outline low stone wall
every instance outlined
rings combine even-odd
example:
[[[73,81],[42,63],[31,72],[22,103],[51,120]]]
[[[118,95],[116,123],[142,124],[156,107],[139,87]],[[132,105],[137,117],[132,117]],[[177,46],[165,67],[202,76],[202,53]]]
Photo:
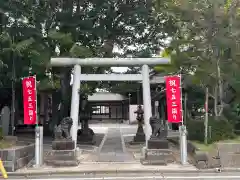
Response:
[[[194,144],[192,144],[189,140],[187,143],[187,150],[189,154],[195,154],[195,152],[199,149],[196,148]],[[173,137],[175,138],[168,138],[168,142],[169,141],[174,144],[178,146],[179,146],[179,138],[177,137]]]
[[[13,172],[27,165],[34,157],[35,147],[35,143],[31,144],[23,142],[17,142],[15,147],[10,148],[6,149],[0,149],[0,156],[4,166],[7,172]]]
[[[230,143],[218,143],[217,146],[218,152],[219,150],[220,161],[223,169],[226,168],[240,168],[240,143],[234,143],[228,142]]]
[[[187,143],[187,149],[188,153],[191,158],[191,163],[192,163],[199,169],[203,169],[214,168],[221,167],[221,165],[218,154],[217,149],[215,152],[211,152],[211,153],[200,151],[195,145],[189,141]],[[170,138],[169,141],[174,144],[178,146],[179,146],[179,138]]]

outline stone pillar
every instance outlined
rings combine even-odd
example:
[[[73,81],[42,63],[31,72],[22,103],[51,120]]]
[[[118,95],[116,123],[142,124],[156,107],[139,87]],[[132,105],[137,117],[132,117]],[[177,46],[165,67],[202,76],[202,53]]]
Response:
[[[72,91],[71,106],[71,110],[70,115],[73,121],[73,123],[71,129],[71,135],[72,139],[75,143],[75,147],[76,149],[77,139],[78,124],[79,110],[79,105],[80,95],[79,93],[81,81],[80,83],[81,69],[80,65],[75,65],[74,67],[73,80]]]
[[[151,99],[150,88],[149,72],[149,68],[148,65],[143,65],[142,68],[142,74],[143,78],[142,80],[143,96],[144,114],[145,133],[146,139],[146,147],[148,143],[147,143],[150,138],[151,134],[151,127],[149,121],[149,120],[152,115]]]
[[[1,116],[2,130],[2,135],[4,136],[8,136],[9,134],[10,117],[10,111],[9,107],[5,106],[4,106],[1,112]]]

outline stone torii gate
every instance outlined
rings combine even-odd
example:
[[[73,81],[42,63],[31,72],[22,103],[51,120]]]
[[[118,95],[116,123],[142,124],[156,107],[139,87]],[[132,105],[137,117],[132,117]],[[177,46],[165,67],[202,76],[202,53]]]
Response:
[[[75,142],[75,148],[77,141],[78,121],[79,111],[79,103],[80,97],[79,92],[81,81],[142,81],[143,95],[144,117],[145,130],[146,142],[146,146],[149,139],[151,135],[151,127],[149,123],[149,118],[152,116],[151,101],[149,73],[149,65],[170,64],[170,58],[86,58],[82,59],[78,58],[51,58],[51,66],[74,66],[73,79],[72,94],[70,115],[73,120],[73,123],[71,131],[72,140],[76,141]],[[141,74],[81,74],[81,66],[110,66],[121,67],[128,66],[126,67],[133,66],[142,66],[142,70]]]

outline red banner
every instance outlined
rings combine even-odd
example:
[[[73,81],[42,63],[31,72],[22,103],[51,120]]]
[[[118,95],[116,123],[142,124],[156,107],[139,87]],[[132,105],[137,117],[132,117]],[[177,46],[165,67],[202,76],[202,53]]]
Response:
[[[23,96],[24,114],[24,124],[32,125],[37,123],[37,116],[36,111],[37,113],[36,96],[36,80],[35,76],[31,76],[29,77],[23,78],[22,82],[23,90]]]
[[[167,107],[167,111],[168,121],[170,123],[181,123],[182,121],[182,113],[181,94],[181,81],[180,76],[167,76],[166,78],[165,76],[166,88]]]

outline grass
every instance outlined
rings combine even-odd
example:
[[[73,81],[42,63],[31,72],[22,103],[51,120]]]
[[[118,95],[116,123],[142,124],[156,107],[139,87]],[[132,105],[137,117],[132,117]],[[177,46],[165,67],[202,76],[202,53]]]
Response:
[[[193,145],[201,151],[205,151],[208,152],[214,150],[216,146],[214,145],[216,144],[211,144],[205,145],[204,143],[196,141],[192,141]]]
[[[15,147],[15,143],[13,142],[4,140],[2,136],[2,128],[0,128],[0,149],[4,149],[13,147],[14,145]]]
[[[201,151],[204,151],[209,152],[214,150],[215,148],[216,150],[216,143],[240,143],[240,136],[235,137],[237,138],[232,139],[224,140],[210,144],[206,145],[202,142],[194,141],[191,142]]]
[[[225,140],[224,140],[220,142],[229,143],[240,143],[240,136],[237,136],[237,137],[233,139]]]
[[[0,140],[0,149],[4,149],[13,147],[14,145],[15,147],[15,143],[14,142],[10,142],[5,140]]]

